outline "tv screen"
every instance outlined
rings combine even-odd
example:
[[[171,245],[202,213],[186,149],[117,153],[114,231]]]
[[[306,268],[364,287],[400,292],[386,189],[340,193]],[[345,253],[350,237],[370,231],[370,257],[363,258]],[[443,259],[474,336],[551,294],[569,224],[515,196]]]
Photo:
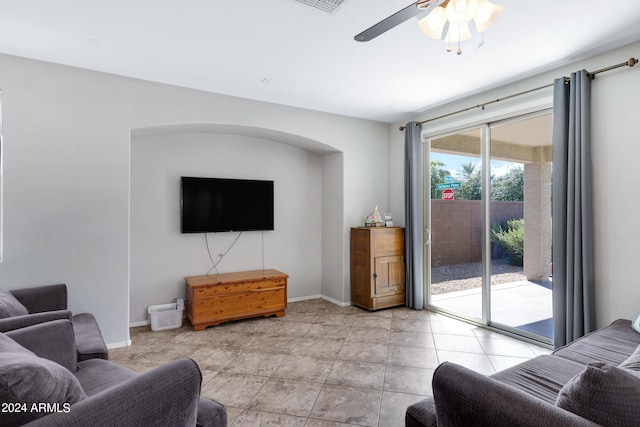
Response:
[[[239,231],[274,230],[274,181],[213,178],[181,177],[181,233],[193,233]]]

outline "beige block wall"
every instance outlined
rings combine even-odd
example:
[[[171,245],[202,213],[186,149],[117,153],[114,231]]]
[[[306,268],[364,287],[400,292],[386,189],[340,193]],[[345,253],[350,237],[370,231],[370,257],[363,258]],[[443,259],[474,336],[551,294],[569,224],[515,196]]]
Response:
[[[481,260],[482,252],[482,229],[481,202],[477,200],[455,200],[451,201],[439,200],[431,200],[431,263],[432,267],[462,263],[477,262]],[[510,202],[492,201],[491,206],[491,224],[503,222],[509,219],[523,218],[523,202]]]

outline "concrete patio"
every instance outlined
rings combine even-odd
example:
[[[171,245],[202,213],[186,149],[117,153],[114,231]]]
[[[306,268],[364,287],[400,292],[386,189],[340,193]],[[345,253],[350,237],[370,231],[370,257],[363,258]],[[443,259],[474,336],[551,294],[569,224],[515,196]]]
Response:
[[[552,338],[553,325],[552,320],[552,299],[551,282],[545,282],[537,283],[526,280],[505,284],[491,286],[491,319],[493,323],[498,323],[541,335],[548,338]],[[482,318],[481,287],[466,290],[451,292],[432,296],[431,304],[437,307],[477,318]]]

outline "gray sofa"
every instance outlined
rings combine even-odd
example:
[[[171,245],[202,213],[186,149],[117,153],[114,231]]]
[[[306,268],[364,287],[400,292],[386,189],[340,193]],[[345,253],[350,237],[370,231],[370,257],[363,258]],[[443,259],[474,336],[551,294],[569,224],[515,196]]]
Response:
[[[201,373],[196,363],[190,359],[181,359],[142,374],[137,373],[110,361],[98,358],[78,362],[72,322],[66,319],[45,322],[0,334],[0,402],[7,403],[0,413],[0,426],[24,425],[33,426],[96,426],[205,426],[210,427],[227,426],[226,408],[220,403],[200,397]]]
[[[587,335],[547,355],[540,356],[490,376],[485,376],[453,363],[444,362],[436,370],[433,377],[433,398],[428,398],[407,407],[405,421],[406,427],[427,426],[510,426],[595,426],[599,425],[620,427],[640,425],[640,333],[633,330],[629,320],[617,320],[610,325]]]
[[[81,313],[74,315],[67,309],[67,288],[65,284],[57,284],[10,290],[0,289],[0,333],[52,320],[67,319],[71,320],[74,329],[79,361],[95,358],[108,359],[108,351],[95,318],[91,313]]]

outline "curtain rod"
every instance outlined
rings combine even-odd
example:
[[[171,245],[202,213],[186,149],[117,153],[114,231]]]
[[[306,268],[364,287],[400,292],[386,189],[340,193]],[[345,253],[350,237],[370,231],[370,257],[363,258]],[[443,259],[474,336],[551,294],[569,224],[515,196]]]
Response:
[[[538,87],[514,94],[510,95],[487,102],[469,107],[456,111],[433,118],[418,122],[417,123],[421,125],[426,123],[444,118],[471,110],[477,108],[483,108],[488,105],[523,95],[553,86],[553,83]],[[592,78],[595,78],[595,75],[626,66],[633,67],[638,63],[638,59],[632,57],[628,61],[614,65],[591,72],[587,72],[587,75]],[[404,125],[399,127],[399,131],[404,131],[406,127]]]

